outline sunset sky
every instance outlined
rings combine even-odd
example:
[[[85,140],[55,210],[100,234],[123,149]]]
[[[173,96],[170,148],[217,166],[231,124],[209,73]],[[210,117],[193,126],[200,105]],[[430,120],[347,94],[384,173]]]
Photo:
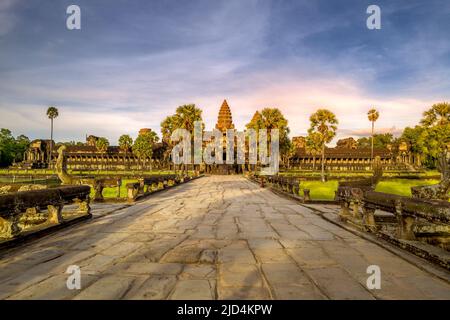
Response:
[[[149,127],[159,132],[159,123],[180,105],[194,103],[202,109],[207,130],[216,123],[219,108],[224,98],[228,100],[236,127],[242,130],[256,110],[266,107],[279,107],[289,121],[291,136],[304,135],[309,127],[309,115],[321,107],[331,109],[340,120],[338,137],[357,136],[369,133],[370,126],[366,114],[369,108],[374,107],[381,111],[376,130],[397,133],[406,126],[414,125],[420,120],[422,112],[438,101],[450,101],[450,1],[350,0],[341,1],[297,0],[293,1],[211,0],[172,1],[102,0],[0,0],[0,128],[10,128],[15,135],[24,134],[31,138],[48,138],[49,122],[44,113],[50,104],[59,107],[60,116],[55,123],[55,139],[59,141],[84,141],[86,133],[106,137],[115,145],[120,134],[127,133],[135,137],[140,128]],[[382,30],[369,30],[366,26],[366,9],[371,3],[381,6]],[[81,30],[66,30],[66,7],[75,3],[81,7]]]

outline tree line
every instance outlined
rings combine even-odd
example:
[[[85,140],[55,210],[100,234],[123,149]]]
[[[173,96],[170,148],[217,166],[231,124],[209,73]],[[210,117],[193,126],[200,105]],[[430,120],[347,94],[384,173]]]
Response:
[[[371,148],[371,156],[373,160],[374,148],[398,147],[402,143],[406,143],[411,153],[422,155],[424,165],[429,168],[435,168],[438,158],[448,155],[450,144],[450,103],[443,102],[435,104],[429,109],[423,113],[423,117],[416,126],[405,128],[400,137],[395,138],[391,133],[375,134],[374,127],[380,115],[378,111],[373,108],[368,111],[367,118],[371,124],[371,137],[360,137],[356,142],[358,147]],[[306,140],[306,151],[314,156],[321,156],[322,179],[324,177],[324,161],[326,145],[330,143],[336,135],[339,123],[335,114],[328,109],[320,108],[310,116],[310,126]],[[258,133],[258,129],[279,129],[280,135],[280,150],[282,161],[286,166],[295,152],[295,147],[289,137],[290,131],[287,120],[278,108],[265,108],[260,111],[256,111],[250,122],[245,125],[247,129],[255,129]],[[193,133],[195,121],[202,121],[202,110],[193,104],[179,106],[175,113],[165,118],[161,123],[162,142],[165,147],[164,161],[168,161],[173,144],[170,138],[175,129],[183,128]],[[120,137],[118,143],[125,156],[130,152],[141,160],[143,167],[148,159],[152,157],[154,143],[159,142],[159,136],[153,131],[141,133],[134,141],[130,136],[125,134]],[[31,141],[23,135],[14,138],[10,130],[1,128],[0,139],[0,165],[6,166],[23,160],[23,155]],[[53,121],[59,115],[57,107],[48,107],[47,115],[51,122],[51,138],[53,138]],[[96,142],[97,149],[101,152],[107,152],[109,145],[108,139],[101,137]],[[57,144],[74,145],[83,145],[83,143],[71,141]]]

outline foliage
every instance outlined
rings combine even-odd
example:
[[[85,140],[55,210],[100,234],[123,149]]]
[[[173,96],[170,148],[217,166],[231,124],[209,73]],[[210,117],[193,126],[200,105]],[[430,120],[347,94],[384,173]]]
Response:
[[[254,129],[258,136],[259,129],[268,129],[268,139],[269,145],[271,140],[270,130],[275,129],[279,129],[279,148],[282,160],[287,163],[290,156],[293,155],[294,149],[292,148],[292,144],[288,136],[290,131],[287,120],[282,113],[278,108],[265,108],[260,112],[256,112],[250,122],[246,126],[247,129]]]
[[[373,123],[376,122],[379,117],[379,113],[375,108],[374,110],[373,108],[369,110],[367,116],[368,114],[368,120]]]
[[[306,146],[306,152],[311,155],[316,156],[320,154],[322,149],[321,139],[321,135],[319,133],[315,132],[310,132],[306,137],[306,143],[305,148]]]
[[[133,144],[133,140],[129,135],[125,134],[119,137],[119,141],[118,139],[120,149],[126,152],[128,152],[132,146]]]
[[[333,139],[336,134],[337,127],[338,121],[335,115],[330,111],[326,109],[320,109],[310,116],[310,128],[308,131],[309,134],[313,133],[317,133],[320,138],[319,140],[322,146],[328,143]]]
[[[173,132],[176,129],[177,117],[174,115],[166,117],[163,121],[162,120],[160,127],[161,125],[162,141],[167,144],[171,146],[171,136]]]
[[[30,141],[25,135],[20,135],[16,138],[14,138],[11,131],[7,129],[3,128],[0,131],[0,166],[8,166],[15,162],[19,162],[23,160],[23,156],[25,152],[28,148]]]
[[[132,150],[133,154],[137,156],[140,160],[145,162],[146,159],[149,158],[151,159],[153,152],[153,146],[158,140],[159,139],[155,132],[151,131],[143,134],[141,134],[136,138],[132,147]]]
[[[419,125],[417,125],[413,128],[408,127],[404,129],[399,141],[404,141],[409,145],[411,152],[422,155],[423,163],[429,168],[435,168],[437,158],[441,156],[445,156],[446,153],[450,152],[449,148],[450,144],[450,104],[444,102],[442,103],[434,104],[431,108],[423,113],[423,117]]]
[[[52,106],[50,106],[47,110],[46,115],[47,113],[48,118],[52,120],[59,116],[59,113],[57,108]]]
[[[394,138],[392,134],[390,133],[385,133],[383,134],[374,134],[373,136],[374,148],[386,148],[394,143]],[[362,137],[357,140],[358,148],[370,148],[371,146],[371,139],[368,137]]]
[[[326,180],[325,179],[324,167],[325,149],[326,144],[332,140],[336,134],[337,127],[338,121],[335,115],[330,111],[326,109],[320,109],[310,116],[310,128],[308,131],[309,135],[313,134],[317,135],[315,138],[322,150],[322,166],[321,171],[322,181]]]
[[[194,123],[196,121],[202,121],[202,110],[196,107],[195,104],[189,104],[187,105],[183,105],[178,107],[173,115],[166,117],[161,123],[162,142],[168,147],[164,153],[164,157],[167,162],[167,158],[168,159],[173,146],[171,139],[172,133],[177,129],[184,129],[188,130],[191,134],[192,141],[195,138],[193,137]]]
[[[102,137],[100,137],[96,142],[96,148],[101,152],[105,153],[107,150],[109,146],[109,142],[106,138]]]
[[[265,108],[260,112],[256,112],[254,116],[250,122],[246,126],[247,129],[253,129],[257,131],[260,129],[266,129],[270,132],[271,129],[279,129],[280,145],[280,150],[281,148],[282,142],[288,144],[286,140],[290,131],[287,120],[282,113],[278,108]]]

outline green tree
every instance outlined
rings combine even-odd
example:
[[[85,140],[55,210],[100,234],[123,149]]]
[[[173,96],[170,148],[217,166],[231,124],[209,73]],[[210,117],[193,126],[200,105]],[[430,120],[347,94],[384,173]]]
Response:
[[[175,117],[174,129],[182,128],[188,130],[192,135],[194,128],[194,121],[202,121],[202,110],[196,107],[195,104],[190,104],[186,105],[179,106],[176,110]]]
[[[306,137],[305,148],[307,153],[311,154],[313,157],[313,170],[315,170],[315,168],[316,156],[320,155],[322,151],[322,141],[321,136],[319,133],[315,132],[310,132]]]
[[[171,116],[166,117],[161,124],[161,128],[163,143],[168,146],[167,151],[165,154],[165,158],[168,159],[170,153],[173,147],[173,144],[171,140],[171,136],[173,132],[177,129],[186,129],[191,133],[192,143],[194,138],[193,134],[194,128],[194,122],[198,121],[202,121],[202,109],[197,108],[195,104],[189,104],[177,107],[175,114]],[[192,154],[194,151],[192,148]]]
[[[124,134],[119,137],[119,141],[118,139],[120,149],[124,152],[124,165],[126,162],[125,158],[126,158],[133,144],[133,140],[130,135]]]
[[[53,143],[53,123],[54,119],[58,117],[59,115],[58,109],[56,107],[52,106],[50,106],[47,110],[46,114],[47,116],[51,121],[51,139],[49,151],[49,166],[52,166],[52,161]]]
[[[279,129],[279,148],[282,160],[286,164],[288,159],[291,152],[291,142],[288,136],[290,131],[287,120],[282,113],[278,108],[265,108],[260,112],[257,111],[254,115],[252,119],[246,126],[247,129],[254,129],[258,135],[259,129],[268,129],[268,146],[270,151],[270,146],[271,138],[270,131],[273,129]]]
[[[381,134],[374,134],[373,137],[373,144],[374,148],[386,148],[394,143],[394,138],[392,134],[390,133],[385,133]],[[372,144],[372,139],[368,137],[362,137],[357,140],[357,144],[358,148],[370,148]]]
[[[166,147],[164,153],[164,161],[167,163],[170,156],[171,151],[173,147],[173,142],[172,144],[171,136],[173,132],[176,128],[176,120],[177,120],[175,115],[173,115],[165,118],[161,123],[161,125],[162,141],[165,147]]]
[[[29,148],[30,142],[29,138],[27,136],[23,135],[18,135],[20,136],[16,137],[13,150],[13,154],[14,162],[20,162],[24,160],[24,154],[27,150]]]
[[[100,137],[96,142],[96,148],[102,153],[106,153],[108,149],[109,145],[109,141],[105,138],[104,137]]]
[[[150,160],[150,170],[152,170],[151,159],[153,152],[153,146],[159,139],[155,132],[151,131],[152,132],[145,133],[140,135],[136,138],[132,147],[133,154],[140,159],[141,163],[143,164],[143,168],[145,168],[145,162],[148,157]]]
[[[371,161],[373,161],[374,157],[374,124],[377,120],[379,117],[379,112],[375,109],[373,108],[369,110],[367,116],[368,114],[368,119],[371,123],[372,124],[371,133]]]
[[[20,135],[16,138],[14,138],[11,131],[7,129],[3,128],[0,131],[0,166],[9,166],[14,162],[18,162],[23,160],[23,156],[25,152],[29,147],[30,141],[25,135]]]
[[[426,136],[424,127],[417,124],[414,128],[406,127],[403,131],[401,136],[396,140],[396,145],[398,145],[402,142],[406,142],[408,145],[411,153],[420,159],[421,163],[430,168],[434,168],[435,162],[433,157],[429,155],[427,147],[426,147],[424,139]]]
[[[310,116],[310,128],[308,131],[309,134],[315,133],[319,135],[319,141],[322,151],[321,175],[321,179],[324,183],[325,179],[324,161],[325,159],[325,150],[326,144],[330,142],[336,134],[337,127],[338,121],[335,115],[330,111],[326,109],[320,109]]]
[[[423,117],[421,123],[424,129],[421,135],[421,139],[422,140],[425,148],[423,152],[436,159],[448,156],[450,145],[450,104],[445,102],[435,104],[428,110],[423,113]]]
[[[12,135],[11,131],[8,129],[2,128],[0,131],[0,155],[1,165],[3,166],[7,166],[11,164],[13,160],[13,154],[14,138]]]
[[[254,129],[257,133],[260,128],[264,128],[264,122],[263,117],[259,111],[256,111],[251,120],[246,126],[247,129]]]

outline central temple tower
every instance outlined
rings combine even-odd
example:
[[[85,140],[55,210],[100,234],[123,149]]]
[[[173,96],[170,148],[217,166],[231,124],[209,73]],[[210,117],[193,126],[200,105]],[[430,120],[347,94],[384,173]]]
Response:
[[[234,125],[232,121],[232,116],[231,111],[226,100],[224,100],[219,111],[218,120],[217,124],[216,125],[216,129],[218,129],[224,133],[225,133],[227,129],[235,129]]]

